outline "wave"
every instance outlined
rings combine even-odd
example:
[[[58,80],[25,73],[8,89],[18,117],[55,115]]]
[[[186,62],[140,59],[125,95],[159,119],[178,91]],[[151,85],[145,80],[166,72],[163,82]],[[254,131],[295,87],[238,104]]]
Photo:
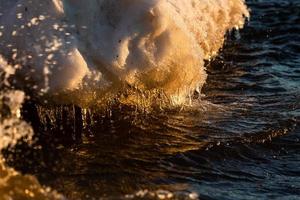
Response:
[[[59,104],[74,104],[84,107],[100,104],[107,99],[118,96],[123,103],[148,104],[144,99],[146,97],[153,101],[160,99],[167,99],[170,104],[183,104],[192,91],[200,91],[206,79],[204,61],[209,59],[216,54],[223,44],[226,32],[234,28],[241,28],[249,14],[243,0],[110,0],[91,0],[87,3],[80,0],[0,0],[0,150],[16,145],[20,139],[30,143],[33,139],[34,132],[32,127],[21,118],[21,107],[28,93],[33,98]],[[0,154],[0,193],[7,199],[15,198],[50,199],[65,199],[54,191],[39,184],[35,177],[20,174],[13,169],[6,166],[5,161]]]
[[[91,0],[87,3],[80,0],[19,0],[9,1],[1,0],[0,14],[2,13],[0,20],[1,30],[0,54],[17,69],[13,83],[22,89],[41,96],[46,96],[52,101],[60,104],[65,103],[71,103],[83,106],[98,103],[106,96],[112,96],[130,86],[138,91],[159,91],[164,94],[171,103],[181,104],[192,91],[201,89],[206,79],[204,60],[214,56],[222,46],[226,32],[234,28],[241,28],[249,14],[243,0],[122,0]]]

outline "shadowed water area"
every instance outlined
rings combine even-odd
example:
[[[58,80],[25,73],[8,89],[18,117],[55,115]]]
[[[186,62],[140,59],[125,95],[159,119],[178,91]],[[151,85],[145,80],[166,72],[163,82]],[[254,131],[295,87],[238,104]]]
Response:
[[[51,187],[69,199],[155,199],[164,198],[187,199],[296,199],[300,199],[300,70],[300,0],[248,0],[247,4],[251,10],[251,17],[244,29],[228,34],[225,45],[218,56],[206,64],[208,74],[208,78],[201,95],[195,94],[190,106],[146,112],[137,111],[135,107],[114,105],[108,109],[100,112],[92,109],[84,110],[74,106],[49,108],[27,101],[23,108],[23,116],[34,127],[36,142],[31,146],[21,143],[11,150],[5,150],[6,163],[23,173],[34,175],[41,184]]]

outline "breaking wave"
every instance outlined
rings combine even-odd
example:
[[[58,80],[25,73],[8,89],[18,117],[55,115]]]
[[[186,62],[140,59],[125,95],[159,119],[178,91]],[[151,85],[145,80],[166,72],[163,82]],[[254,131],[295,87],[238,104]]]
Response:
[[[144,104],[156,103],[161,99],[171,105],[177,105],[185,103],[187,98],[195,91],[200,92],[207,75],[205,71],[204,62],[217,54],[223,44],[226,32],[241,28],[249,14],[243,0],[99,0],[91,0],[87,2],[80,0],[0,0],[0,138],[0,150],[16,145],[20,139],[30,143],[34,133],[32,127],[22,119],[20,108],[27,97],[40,101],[58,104],[73,104],[83,107],[100,104],[117,96],[123,104],[141,104],[141,99],[148,98],[150,102]],[[35,177],[23,175],[10,168],[6,167],[4,159],[0,157],[0,192],[4,199],[23,199],[27,198],[44,199],[63,199],[63,197],[50,189],[40,185]]]
[[[173,104],[182,104],[188,95],[196,90],[200,91],[207,77],[204,66],[204,60],[208,59],[216,54],[223,44],[226,32],[234,28],[241,28],[249,14],[243,0],[144,0],[126,1],[112,0],[91,0],[87,3],[80,0],[65,1],[57,0],[33,0],[9,1],[1,0],[0,16],[1,32],[0,53],[16,69],[14,81],[15,86],[36,95],[45,96],[52,101],[60,104],[65,103],[71,103],[83,106],[100,103],[104,99],[115,95],[129,86],[137,91],[163,94]]]

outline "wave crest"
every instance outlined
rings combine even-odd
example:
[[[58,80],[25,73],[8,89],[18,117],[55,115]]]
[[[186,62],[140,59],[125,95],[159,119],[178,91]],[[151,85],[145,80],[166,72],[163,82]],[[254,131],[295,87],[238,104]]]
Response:
[[[21,88],[32,92],[49,96],[52,101],[59,103],[73,103],[79,105],[86,105],[98,103],[105,96],[115,95],[128,85],[142,91],[161,90],[173,104],[181,104],[192,90],[200,90],[206,79],[204,60],[216,54],[223,44],[225,33],[230,29],[243,27],[244,20],[249,14],[243,0],[149,0],[91,0],[87,3],[80,0],[28,0],[14,1],[7,3],[2,0],[0,10],[3,14],[0,19],[2,30],[1,34],[0,53],[10,62],[19,67],[16,73],[15,84]]]

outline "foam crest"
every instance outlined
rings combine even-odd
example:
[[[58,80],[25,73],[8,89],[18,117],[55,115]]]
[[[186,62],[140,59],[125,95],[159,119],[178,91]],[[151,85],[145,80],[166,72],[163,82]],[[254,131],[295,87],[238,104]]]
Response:
[[[223,44],[225,33],[230,29],[243,27],[244,20],[249,14],[243,0],[108,0],[89,0],[88,2],[80,0],[31,0],[9,1],[1,0],[0,13],[1,33],[0,52],[4,57],[15,65],[22,66],[17,72],[14,84],[32,92],[45,95],[57,103],[74,103],[80,105],[86,105],[98,103],[105,96],[111,96],[121,91],[129,85],[140,91],[162,91],[171,103],[178,104],[183,103],[188,95],[195,90],[200,90],[207,77],[204,66],[204,60],[216,54]]]

